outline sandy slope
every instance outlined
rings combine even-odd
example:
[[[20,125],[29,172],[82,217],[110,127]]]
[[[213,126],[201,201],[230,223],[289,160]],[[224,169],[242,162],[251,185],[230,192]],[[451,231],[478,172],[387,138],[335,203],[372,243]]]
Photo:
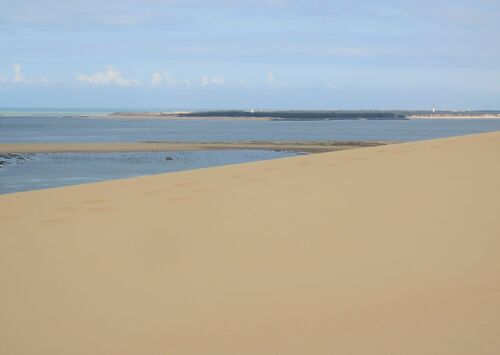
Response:
[[[0,196],[0,355],[149,355],[178,354],[223,355],[364,354],[475,355],[500,353],[500,132],[488,134],[354,150],[50,190]]]

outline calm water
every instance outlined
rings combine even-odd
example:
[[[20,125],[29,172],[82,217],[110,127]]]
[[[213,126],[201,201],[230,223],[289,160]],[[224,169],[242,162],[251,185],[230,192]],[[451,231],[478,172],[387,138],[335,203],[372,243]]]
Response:
[[[459,120],[371,121],[366,120],[338,121],[196,121],[120,120],[111,120],[103,118],[90,118],[54,116],[2,116],[0,112],[0,143],[18,143],[37,142],[41,143],[58,142],[123,142],[156,141],[212,142],[245,141],[314,141],[337,140],[407,141],[418,140],[500,130],[500,120]]]
[[[279,158],[297,155],[297,153],[287,152],[241,150],[237,151],[210,151],[188,152],[160,152],[100,153],[59,153],[22,155],[22,160],[16,158],[6,159],[10,163],[0,168],[0,193],[7,193],[101,181],[122,178],[186,170],[262,160]]]
[[[67,112],[55,114],[51,112],[12,112],[0,111],[0,143],[117,142],[163,141],[178,142],[289,141],[410,141],[500,130],[500,120],[462,120],[374,121],[362,120],[354,121],[169,121],[147,120],[111,120],[104,118],[102,112]],[[0,193],[22,191],[158,173],[176,171],[289,156],[295,153],[264,151],[215,151],[209,152],[145,153],[52,154],[38,154],[25,156],[24,160],[10,159],[8,164],[0,166]],[[83,118],[90,114],[94,118]],[[173,160],[165,160],[168,155]]]

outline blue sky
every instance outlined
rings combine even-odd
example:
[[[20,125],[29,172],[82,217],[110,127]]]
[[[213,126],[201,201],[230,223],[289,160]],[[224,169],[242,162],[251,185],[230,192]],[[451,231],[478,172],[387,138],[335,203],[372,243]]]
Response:
[[[364,1],[276,0],[207,1],[191,0],[74,0],[0,0],[0,107],[55,107],[159,109],[196,108],[368,109],[429,108],[434,104],[440,109],[500,109],[500,0],[433,1],[385,0]]]

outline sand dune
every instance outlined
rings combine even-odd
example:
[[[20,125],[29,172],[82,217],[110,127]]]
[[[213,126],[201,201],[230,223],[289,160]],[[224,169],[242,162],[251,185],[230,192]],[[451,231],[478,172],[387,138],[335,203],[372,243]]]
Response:
[[[500,132],[470,136],[353,150],[71,187],[0,196],[0,354],[31,355],[173,355],[359,354],[492,355],[500,353]]]

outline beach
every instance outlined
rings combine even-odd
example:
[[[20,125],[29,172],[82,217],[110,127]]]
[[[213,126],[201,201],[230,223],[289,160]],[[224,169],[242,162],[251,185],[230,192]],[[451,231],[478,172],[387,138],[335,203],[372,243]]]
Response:
[[[462,113],[458,114],[444,113],[429,113],[425,114],[415,114],[406,116],[409,119],[438,119],[443,120],[441,119],[460,120],[475,120],[473,119],[482,120],[496,120],[500,119],[500,114],[497,113],[493,114],[470,114]]]
[[[0,354],[33,355],[157,355],[161,354],[206,355],[385,354],[494,355],[500,352],[500,131],[466,136],[353,149],[251,163],[12,194],[0,195]]]

